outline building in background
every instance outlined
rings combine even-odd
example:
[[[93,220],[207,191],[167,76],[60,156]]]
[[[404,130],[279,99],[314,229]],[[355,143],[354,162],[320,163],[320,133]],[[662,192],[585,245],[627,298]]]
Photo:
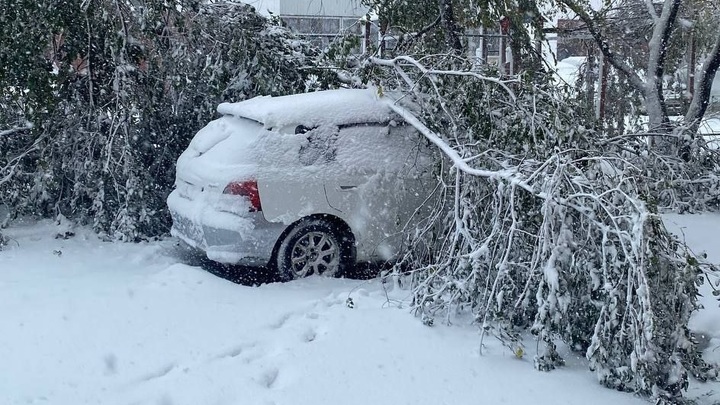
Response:
[[[257,12],[263,15],[267,16],[271,14],[277,14],[279,7],[279,0],[241,0],[241,2],[251,5],[255,8]]]
[[[556,57],[559,62],[570,57],[586,57],[590,51],[594,53],[596,46],[592,37],[582,21],[574,19],[559,19],[557,22],[557,34]]]
[[[258,12],[266,15],[271,14],[279,16],[290,28],[301,36],[320,46],[325,46],[334,38],[344,34],[353,34],[364,39],[366,26],[364,21],[369,9],[361,4],[361,0],[244,0],[245,2],[254,6]]]

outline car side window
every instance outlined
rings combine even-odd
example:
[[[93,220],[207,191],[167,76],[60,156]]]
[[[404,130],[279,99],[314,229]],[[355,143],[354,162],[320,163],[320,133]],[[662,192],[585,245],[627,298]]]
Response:
[[[390,135],[395,141],[404,145],[403,147],[406,152],[404,165],[409,170],[415,170],[424,171],[435,162],[437,158],[436,147],[426,138],[410,125],[405,123],[390,126]]]
[[[398,152],[389,135],[388,123],[360,123],[342,126],[339,134],[337,152],[337,163],[347,171],[364,173],[385,169],[387,160],[396,158]]]
[[[337,148],[338,128],[333,126],[321,126],[313,128],[309,128],[302,126],[297,126],[295,130],[296,135],[297,134],[306,138],[301,146],[299,152],[299,157],[300,163],[307,166],[317,164],[326,164],[336,160]]]
[[[371,173],[385,170],[397,173],[418,173],[426,170],[429,161],[432,157],[427,145],[427,141],[411,126],[399,121],[392,121],[387,123],[372,123],[348,125],[341,127],[337,145],[337,161],[341,167],[352,172]]]

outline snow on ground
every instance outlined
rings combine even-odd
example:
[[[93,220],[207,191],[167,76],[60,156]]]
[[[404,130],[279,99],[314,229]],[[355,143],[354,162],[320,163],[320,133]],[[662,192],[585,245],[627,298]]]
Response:
[[[707,254],[708,260],[713,263],[720,264],[720,214],[687,215],[667,214],[663,218],[667,228],[685,241],[695,254]],[[710,338],[709,347],[706,353],[706,357],[720,364],[720,302],[717,297],[713,296],[710,283],[706,282],[700,289],[702,296],[699,301],[706,309],[695,314],[690,323],[690,328],[695,331],[706,334]],[[718,279],[712,279],[713,284],[718,284]],[[720,284],[715,286],[720,289]]]
[[[646,400],[600,387],[582,358],[569,357],[567,366],[549,373],[534,372],[532,361],[534,346],[521,361],[491,339],[482,357],[478,354],[478,329],[465,325],[425,327],[394,300],[389,302],[379,281],[316,278],[251,287],[229,282],[197,266],[180,263],[172,241],[132,244],[106,243],[81,230],[73,239],[54,239],[55,229],[46,223],[18,226],[4,232],[14,240],[0,254],[0,404],[158,404],[162,405],[239,404],[532,404],[644,404]],[[720,228],[720,216],[668,216],[684,230],[689,243],[714,255],[713,260],[720,261],[713,232]],[[698,315],[693,321],[720,339],[720,313],[715,306]],[[693,384],[690,394],[706,405],[720,400],[712,391],[720,391],[720,384]],[[246,269],[230,268],[241,281]],[[347,306],[347,297],[351,297],[355,308]]]

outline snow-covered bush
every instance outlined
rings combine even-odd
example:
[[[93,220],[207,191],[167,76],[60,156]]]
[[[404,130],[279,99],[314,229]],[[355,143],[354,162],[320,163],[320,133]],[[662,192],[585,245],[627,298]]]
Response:
[[[398,101],[392,104],[397,112],[423,130],[426,136],[444,150],[447,160],[440,174],[446,186],[432,225],[410,236],[416,247],[405,255],[394,276],[409,278],[414,296],[414,308],[425,319],[442,319],[450,323],[456,314],[472,313],[484,336],[496,335],[518,355],[524,353],[522,334],[529,330],[542,344],[535,361],[537,369],[548,370],[564,363],[555,348],[558,340],[585,354],[602,385],[632,391],[670,402],[678,400],[687,384],[688,371],[703,379],[709,370],[698,354],[687,327],[690,315],[697,307],[697,290],[705,265],[666,231],[647,193],[650,178],[635,158],[644,154],[627,153],[628,145],[608,144],[602,134],[583,124],[582,111],[577,111],[541,77],[523,77],[501,81],[453,58],[425,56],[422,63],[410,57],[371,60],[369,66],[381,80],[382,91]],[[392,90],[401,90],[400,98]]]
[[[195,132],[215,116],[215,108],[222,101],[238,101],[261,94],[287,94],[305,91],[308,78],[315,73],[311,59],[317,52],[308,43],[297,38],[277,22],[256,14],[253,8],[243,3],[179,0],[167,2],[81,1],[55,2],[21,2],[0,6],[0,43],[9,44],[2,54],[0,117],[0,200],[18,213],[55,216],[61,213],[88,224],[108,237],[130,240],[166,232],[169,220],[164,201],[174,182],[174,163]],[[17,36],[26,39],[29,43],[15,43]]]

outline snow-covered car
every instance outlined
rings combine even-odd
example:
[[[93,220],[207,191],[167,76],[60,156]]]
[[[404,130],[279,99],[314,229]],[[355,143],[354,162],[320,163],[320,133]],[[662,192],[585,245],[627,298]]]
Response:
[[[411,126],[406,124],[379,98],[377,91],[343,89],[279,97],[259,97],[242,102],[221,104],[217,110],[223,116],[211,122],[197,133],[187,149],[178,159],[175,189],[167,200],[173,219],[172,234],[194,248],[204,251],[209,259],[223,263],[265,265],[278,271],[280,278],[287,280],[314,274],[338,275],[357,262],[393,260],[403,248],[404,234],[420,221],[438,183],[434,173],[437,160],[436,150]]]

